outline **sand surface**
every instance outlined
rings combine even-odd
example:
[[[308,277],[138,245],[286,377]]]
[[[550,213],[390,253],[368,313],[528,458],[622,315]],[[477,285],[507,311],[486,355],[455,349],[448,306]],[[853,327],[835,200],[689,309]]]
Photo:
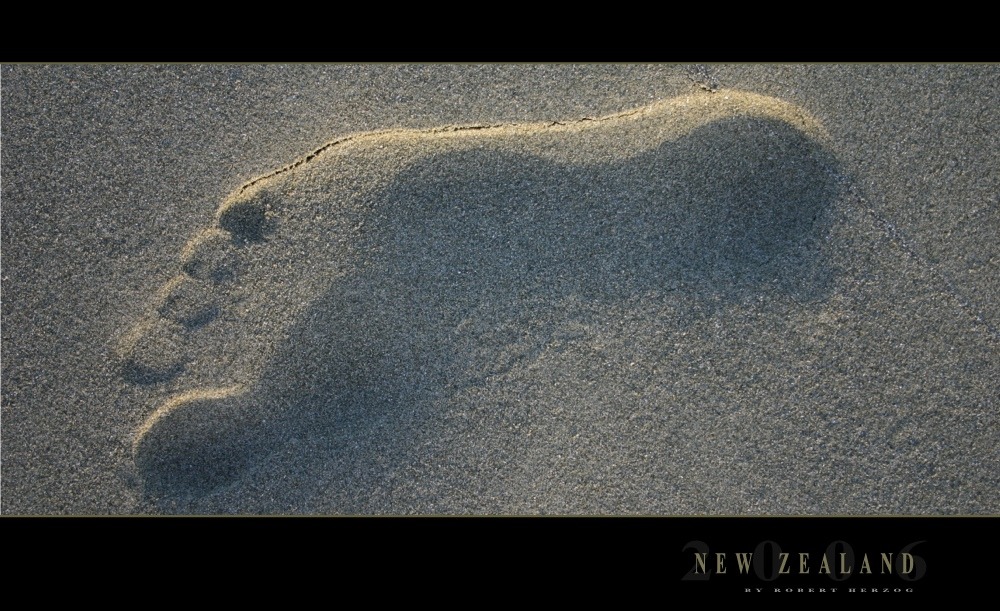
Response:
[[[1000,108],[998,66],[867,65],[520,65],[74,66],[4,65],[0,74],[2,199],[2,410],[0,414],[0,508],[5,515],[222,514],[948,515],[1000,513],[1000,439],[997,418],[1000,371]]]

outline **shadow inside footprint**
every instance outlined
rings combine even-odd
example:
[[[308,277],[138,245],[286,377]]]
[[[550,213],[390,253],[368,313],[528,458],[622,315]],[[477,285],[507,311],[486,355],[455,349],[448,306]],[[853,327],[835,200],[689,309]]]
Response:
[[[202,393],[192,393],[175,398],[160,410],[161,418],[149,431],[138,438],[135,453],[139,470],[143,473],[145,492],[155,498],[180,493],[197,496],[232,482],[251,465],[251,456],[268,448],[259,444],[268,437],[263,432],[267,422],[265,410],[253,408],[252,401],[236,389]]]
[[[483,148],[427,157],[401,174],[376,207],[380,212],[362,252],[381,252],[369,262],[411,287],[437,287],[427,294],[484,301],[484,297],[518,307],[516,295],[537,288],[552,296],[574,295],[582,299],[616,303],[635,295],[671,291],[708,291],[733,299],[736,293],[766,286],[805,299],[824,295],[831,277],[816,247],[829,225],[829,206],[836,196],[834,159],[822,147],[786,123],[763,119],[734,118],[712,123],[680,139],[613,164],[564,166],[550,161]]]
[[[510,152],[486,140],[479,147],[427,156],[412,164],[374,198],[351,274],[335,283],[293,330],[255,393],[256,408],[230,398],[212,408],[213,422],[179,422],[173,430],[183,442],[166,442],[140,467],[159,495],[203,494],[239,476],[241,470],[270,461],[278,472],[325,472],[324,479],[356,490],[342,510],[365,512],[372,508],[357,503],[376,479],[358,473],[389,473],[414,460],[413,431],[438,399],[482,384],[533,358],[553,342],[561,322],[636,301],[672,300],[706,314],[764,292],[811,302],[825,297],[834,273],[823,261],[821,245],[837,195],[835,159],[823,146],[783,121],[739,117],[712,123],[654,149],[606,164],[570,165]],[[329,439],[332,453],[345,441],[349,429],[354,449],[337,458],[314,452],[287,458],[276,453],[291,440],[311,436]],[[475,488],[477,468],[451,468],[449,486]],[[483,429],[478,436],[487,447],[500,447],[490,436],[515,435],[515,426],[504,432]],[[263,236],[264,219],[253,218],[238,228],[246,235]],[[678,312],[680,319],[662,322],[679,327],[692,312]],[[283,510],[278,504],[258,508],[262,512]],[[486,446],[466,456],[489,454]]]
[[[231,234],[236,243],[252,243],[265,241],[267,236],[275,230],[275,223],[268,215],[270,202],[264,202],[248,202],[230,207],[224,216],[219,219],[220,226]]]

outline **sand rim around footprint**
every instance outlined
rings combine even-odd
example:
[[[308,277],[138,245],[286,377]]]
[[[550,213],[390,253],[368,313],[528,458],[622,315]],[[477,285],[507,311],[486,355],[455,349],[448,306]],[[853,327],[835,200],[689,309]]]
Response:
[[[690,284],[707,278],[666,261],[660,270],[648,266],[680,249],[682,258],[710,271],[708,282],[752,285],[761,271],[771,273],[815,234],[832,188],[823,127],[800,108],[776,99],[741,91],[690,94],[603,118],[533,124],[443,127],[429,130],[392,130],[344,137],[275,172],[249,182],[222,202],[214,224],[191,239],[178,258],[178,271],[154,297],[152,311],[124,337],[120,348],[124,378],[154,394],[151,414],[136,433],[133,448],[137,465],[153,492],[204,492],[234,479],[277,416],[256,390],[273,357],[289,342],[289,332],[320,298],[379,262],[391,246],[395,225],[448,223],[447,214],[463,214],[462,203],[433,201],[473,193],[472,213],[483,213],[492,205],[506,220],[509,240],[494,251],[484,238],[482,267],[514,289],[544,276],[520,267],[508,274],[494,263],[511,252],[538,265],[562,266],[580,278],[595,239],[612,252],[619,270],[592,269],[593,280],[582,279],[574,289],[587,298],[652,290],[672,276]],[[535,225],[584,229],[536,236],[530,216],[542,210]],[[449,242],[433,245],[432,265],[448,260]],[[492,186],[491,195],[463,188],[463,180]],[[707,162],[701,166],[678,156],[697,149]],[[636,223],[633,210],[663,210]],[[610,209],[629,213],[590,223]],[[490,281],[481,279],[470,289],[488,293]],[[504,212],[504,198],[517,200]],[[653,242],[653,225],[663,225]],[[455,252],[474,253],[466,244]]]

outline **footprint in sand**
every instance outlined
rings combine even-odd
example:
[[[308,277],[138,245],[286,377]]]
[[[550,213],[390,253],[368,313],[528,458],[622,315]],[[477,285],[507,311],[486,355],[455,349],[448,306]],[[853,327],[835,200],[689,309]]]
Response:
[[[442,243],[427,245],[431,265],[470,263],[450,261],[449,249],[476,259],[467,276],[484,271],[491,277],[474,281],[483,294],[514,295],[557,277],[575,276],[573,292],[625,296],[698,281],[749,285],[780,272],[804,241],[815,235],[832,190],[831,159],[825,148],[826,133],[817,121],[794,105],[756,94],[725,90],[686,95],[608,117],[536,124],[448,127],[422,131],[398,130],[359,134],[334,141],[295,163],[250,182],[230,195],[217,210],[215,225],[194,236],[179,255],[177,273],[160,290],[147,317],[137,322],[120,344],[123,377],[160,397],[134,438],[134,459],[151,490],[205,491],[235,478],[253,453],[247,450],[279,413],[258,391],[272,359],[289,341],[288,332],[320,298],[357,273],[374,249],[392,253],[393,228],[438,223]],[[464,245],[448,243],[451,214],[455,225],[467,228]],[[512,362],[539,349],[529,343],[498,359]],[[546,276],[546,265],[560,273]]]

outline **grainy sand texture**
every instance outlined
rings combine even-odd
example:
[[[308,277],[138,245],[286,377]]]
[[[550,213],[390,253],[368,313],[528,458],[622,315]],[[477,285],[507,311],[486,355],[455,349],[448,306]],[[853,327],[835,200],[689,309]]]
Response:
[[[211,514],[406,515],[935,515],[1000,513],[1000,438],[997,425],[1000,309],[999,67],[988,65],[376,65],[6,65],[2,67],[2,392],[0,509],[7,515]]]

